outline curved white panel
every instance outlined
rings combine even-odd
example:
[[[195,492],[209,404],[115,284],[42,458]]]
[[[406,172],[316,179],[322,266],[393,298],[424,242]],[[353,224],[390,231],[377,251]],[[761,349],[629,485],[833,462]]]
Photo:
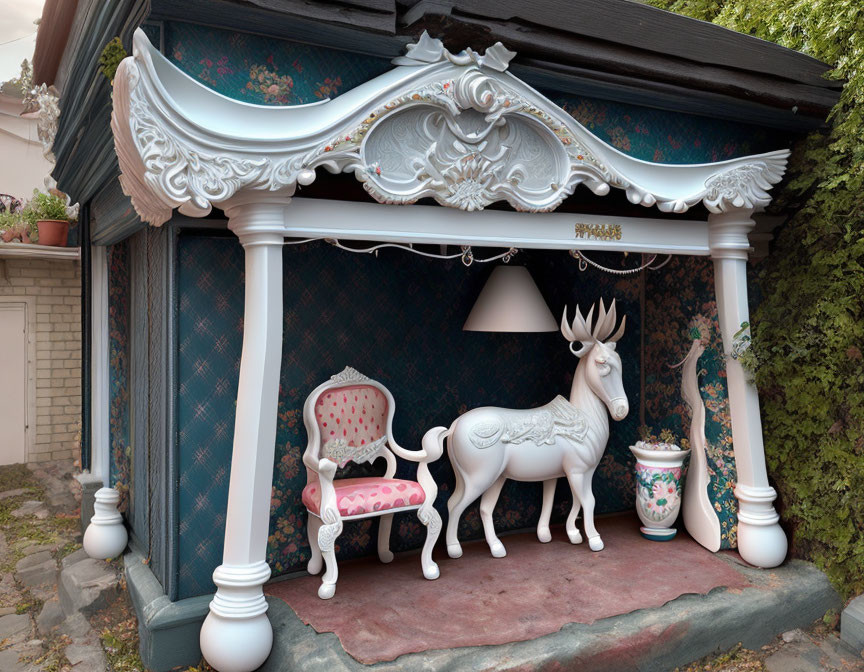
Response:
[[[630,201],[680,214],[701,200],[711,212],[763,207],[770,201],[768,190],[782,178],[789,152],[784,150],[712,164],[662,165],[631,158],[595,137],[559,107],[505,70],[513,54],[498,43],[481,56],[470,50],[453,55],[427,35],[408,47],[407,54],[394,60],[396,68],[330,101],[290,107],[252,105],[215,93],[182,72],[158,53],[139,29],[134,37],[134,54],[122,62],[115,77],[112,122],[124,189],[143,220],[157,225],[167,220],[176,206],[186,215],[201,216],[243,191],[292,193],[298,184],[310,184],[320,166],[332,172],[352,172],[378,202],[406,204],[430,196],[442,205],[472,211],[504,199],[516,209],[535,212],[555,209],[580,183],[602,196],[612,187],[624,189]]]

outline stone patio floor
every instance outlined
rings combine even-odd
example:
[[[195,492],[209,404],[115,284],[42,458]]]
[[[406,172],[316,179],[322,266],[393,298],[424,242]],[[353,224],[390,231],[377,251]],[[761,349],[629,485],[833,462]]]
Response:
[[[417,554],[401,554],[389,566],[372,559],[341,563],[335,598],[323,602],[315,594],[321,578],[306,576],[267,585],[275,633],[274,652],[262,669],[271,672],[288,669],[317,670],[526,670],[669,671],[706,656],[743,646],[758,650],[786,632],[783,650],[751,658],[763,667],[706,667],[712,670],[768,670],[772,672],[814,672],[818,670],[864,670],[864,660],[826,630],[818,644],[801,630],[842,604],[823,574],[807,563],[794,560],[773,571],[747,567],[734,552],[711,554],[682,533],[675,541],[659,543],[642,539],[634,516],[605,517],[598,525],[607,548],[595,554],[584,545],[570,546],[562,528],[554,529],[552,543],[540,544],[532,532],[501,537],[508,552],[506,559],[492,558],[484,541],[465,543],[463,558],[448,559],[440,545],[434,554],[442,573],[437,581],[423,580]]]

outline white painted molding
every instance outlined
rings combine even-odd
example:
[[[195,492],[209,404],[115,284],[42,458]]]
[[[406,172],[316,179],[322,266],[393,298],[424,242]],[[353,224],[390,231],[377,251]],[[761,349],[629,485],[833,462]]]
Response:
[[[703,220],[659,219],[601,215],[581,215],[557,212],[539,215],[508,211],[489,210],[470,212],[425,205],[412,205],[409,217],[402,208],[382,208],[379,204],[295,197],[286,215],[286,235],[297,238],[309,238],[392,242],[400,243],[461,245],[529,249],[595,250],[646,253],[704,255],[710,254],[707,222]]]
[[[68,260],[76,260],[80,259],[80,247],[57,247],[41,245],[33,243],[28,244],[16,242],[9,243],[0,243],[0,258],[22,259],[27,258],[31,259]]]
[[[91,474],[101,480],[104,486],[110,487],[110,449],[109,358],[110,344],[108,318],[108,275],[107,248],[100,246],[91,246],[91,402],[90,406],[91,420]]]
[[[626,190],[629,201],[681,214],[700,201],[712,212],[762,207],[770,201],[768,190],[782,178],[789,152],[785,150],[710,164],[676,165],[658,164],[631,158],[591,134],[570,115],[506,70],[512,54],[498,43],[481,55],[469,50],[453,55],[426,34],[395,62],[395,68],[330,101],[287,107],[252,105],[216,93],[179,70],[152,46],[140,29],[133,40],[133,55],[122,62],[115,77],[112,122],[123,188],[143,220],[158,226],[166,221],[175,207],[188,216],[202,216],[242,191],[294,193],[295,186],[313,183],[318,167],[334,172],[352,172],[374,198],[381,203],[408,204],[429,196],[442,205],[472,211],[504,199],[518,210],[537,212],[554,210],[580,183],[602,196],[613,187]]]
[[[752,378],[737,359],[749,338],[749,313],[747,287],[747,256],[749,249],[748,233],[753,229],[752,210],[709,215],[709,238],[715,273],[715,289],[720,327],[724,348],[737,480],[735,494],[739,501],[738,522],[738,551],[743,559],[753,565],[766,568],[778,566],[785,558],[788,546],[785,534],[779,524],[779,517],[773,507],[777,492],[769,485],[764,450],[758,393]]]

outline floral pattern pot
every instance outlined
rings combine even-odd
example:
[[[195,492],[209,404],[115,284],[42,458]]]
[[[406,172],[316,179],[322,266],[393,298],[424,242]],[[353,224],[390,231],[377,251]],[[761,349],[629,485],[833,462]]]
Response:
[[[683,463],[690,451],[666,444],[661,449],[658,444],[648,444],[641,442],[629,448],[636,458],[636,503],[637,513],[643,525],[640,530],[646,538],[657,541],[665,541],[674,538],[677,532],[672,526],[678,517],[681,503],[681,479]]]

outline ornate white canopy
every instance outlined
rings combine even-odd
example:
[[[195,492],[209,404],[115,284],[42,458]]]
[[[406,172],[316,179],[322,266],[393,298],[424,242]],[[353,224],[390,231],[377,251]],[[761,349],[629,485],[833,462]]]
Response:
[[[138,29],[134,37],[134,56],[123,61],[115,75],[112,123],[124,188],[142,219],[158,226],[169,219],[173,207],[190,216],[203,216],[244,189],[292,193],[298,184],[311,184],[320,166],[332,172],[352,172],[374,199],[383,203],[407,204],[429,196],[442,205],[473,211],[503,199],[519,210],[537,212],[554,210],[582,182],[597,195],[609,194],[610,186],[626,190],[629,201],[680,214],[701,200],[711,212],[764,207],[770,200],[768,190],[782,178],[789,152],[783,150],[710,164],[676,165],[658,164],[631,158],[602,141],[544,96],[506,71],[514,54],[498,43],[481,55],[469,49],[454,55],[426,34],[393,63],[397,67],[336,98],[312,104],[284,107],[254,105],[227,98],[186,75],[164,58]]]
[[[394,62],[394,69],[330,101],[290,107],[253,106],[215,93],[174,67],[136,31],[133,57],[123,60],[115,75],[112,123],[124,190],[143,220],[159,226],[178,208],[184,215],[203,216],[218,204],[245,251],[244,330],[222,564],[212,574],[218,588],[199,636],[204,657],[220,672],[251,672],[266,660],[273,642],[262,586],[271,575],[266,559],[284,317],[282,263],[286,235],[445,244],[610,249],[711,255],[714,260],[716,297],[725,353],[737,477],[739,551],[744,559],[759,566],[774,567],[785,558],[787,543],[772,504],[776,496],[767,479],[757,393],[748,374],[734,356],[736,339],[749,322],[746,265],[753,210],[769,203],[768,190],[781,179],[789,152],[784,150],[712,164],[664,165],[633,159],[598,139],[548,99],[506,71],[514,54],[498,43],[481,55],[469,50],[454,55],[425,34]],[[447,207],[474,212],[503,199],[519,210],[541,212],[555,209],[582,182],[598,196],[623,188],[631,202],[679,213],[702,201],[711,213],[706,222],[633,219],[635,224],[565,215],[528,216],[510,212],[473,213],[416,206],[406,218],[404,211],[367,204],[291,198],[297,186],[312,183],[320,166],[332,172],[352,172],[377,202],[407,204],[428,196]]]

